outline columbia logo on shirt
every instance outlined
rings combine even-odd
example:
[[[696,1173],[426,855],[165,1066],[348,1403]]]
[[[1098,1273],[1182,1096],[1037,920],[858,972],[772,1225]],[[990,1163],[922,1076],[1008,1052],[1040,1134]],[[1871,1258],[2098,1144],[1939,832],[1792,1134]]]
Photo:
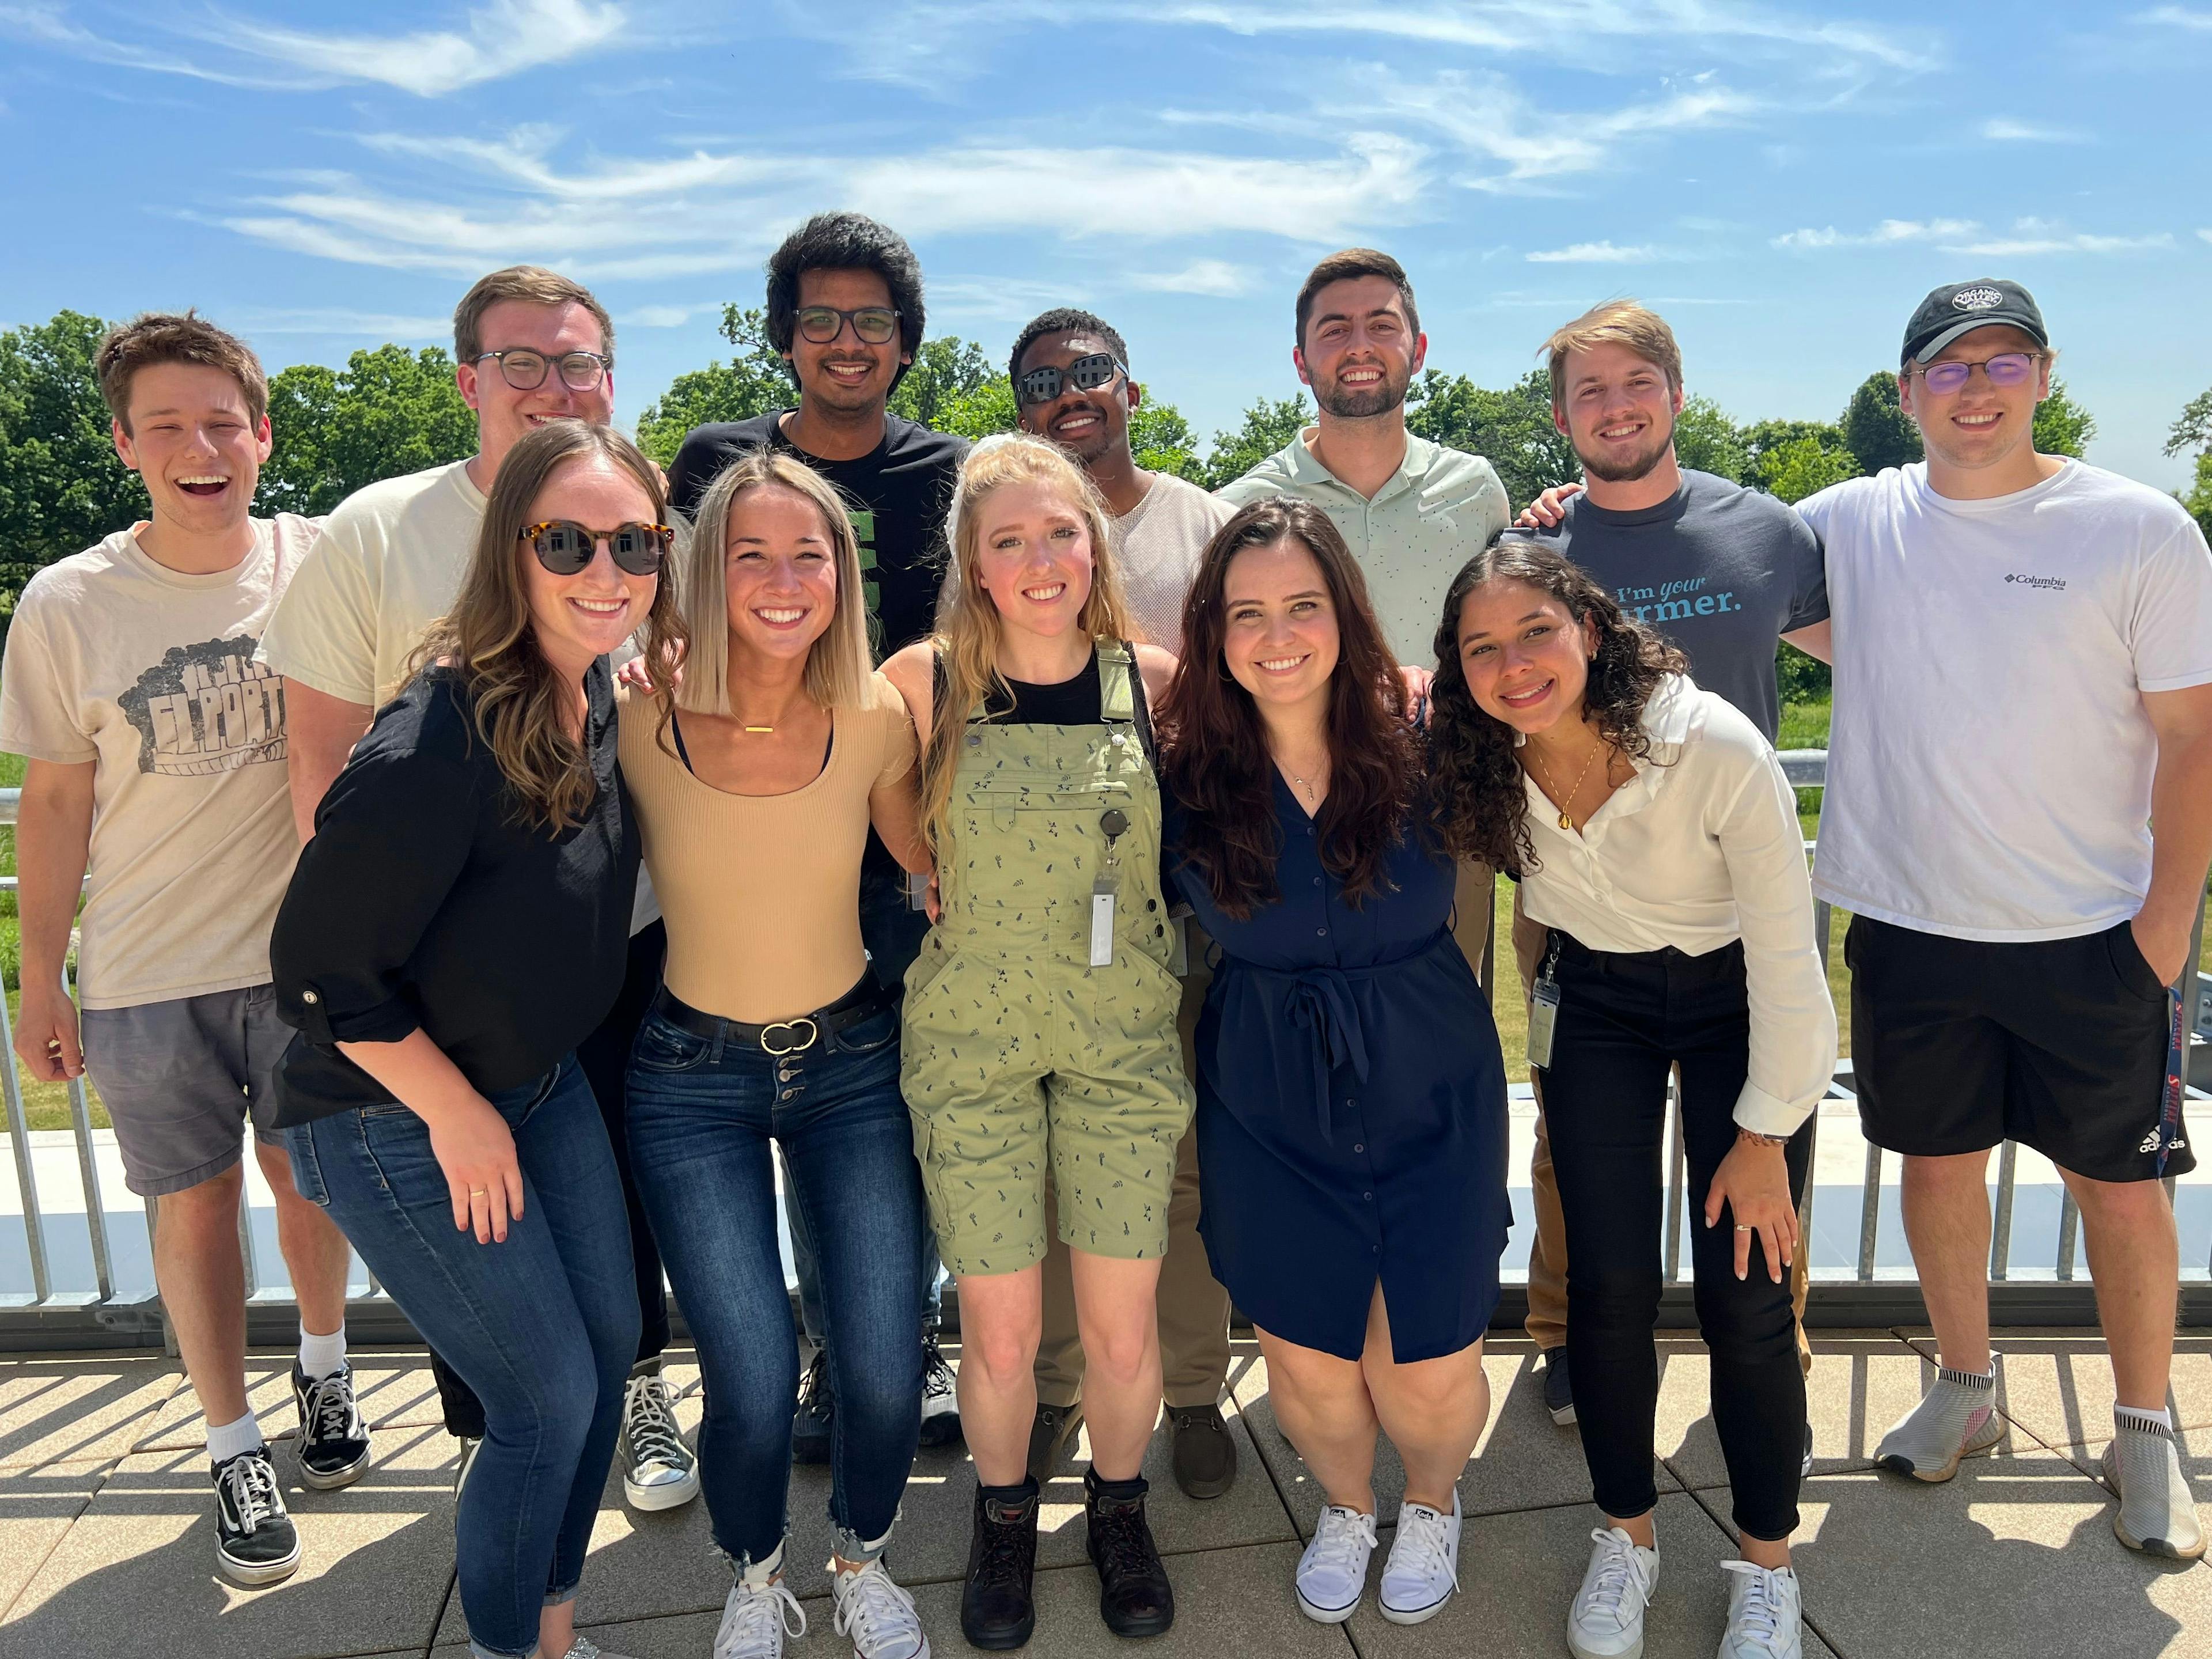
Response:
[[[2004,579],[2007,584],[2022,586],[2042,590],[2063,591],[2067,586],[2067,580],[2062,578],[2008,573]]]

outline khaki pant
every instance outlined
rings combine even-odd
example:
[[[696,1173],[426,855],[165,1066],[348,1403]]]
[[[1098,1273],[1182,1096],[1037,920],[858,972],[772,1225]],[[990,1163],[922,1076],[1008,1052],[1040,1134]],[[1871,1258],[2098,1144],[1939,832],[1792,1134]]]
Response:
[[[1565,1225],[1541,1103],[1540,1083],[1531,1070],[1539,1109],[1530,1174],[1537,1227],[1528,1261],[1527,1334],[1540,1350],[1549,1351],[1565,1343],[1567,1326],[1566,1255]],[[1512,922],[1513,943],[1525,998],[1536,976],[1547,929],[1527,918],[1516,890]],[[1809,1290],[1808,1251],[1802,1240],[1792,1266],[1791,1287],[1801,1368],[1809,1376],[1813,1356],[1802,1319]]]
[[[1224,1388],[1231,1358],[1229,1293],[1214,1279],[1197,1226],[1201,1208],[1194,1124],[1180,1141],[1168,1216],[1168,1245],[1158,1282],[1157,1311],[1166,1405],[1174,1409],[1217,1405]],[[1054,1234],[1043,1263],[1043,1330],[1034,1370],[1038,1398],[1044,1404],[1065,1408],[1079,1399],[1085,1364],[1075,1310],[1069,1249]],[[1186,921],[1190,957],[1178,1018],[1186,1073],[1195,1078],[1194,1028],[1212,972],[1205,960],[1208,939],[1194,921]],[[1047,1213],[1054,1206],[1048,1173]]]

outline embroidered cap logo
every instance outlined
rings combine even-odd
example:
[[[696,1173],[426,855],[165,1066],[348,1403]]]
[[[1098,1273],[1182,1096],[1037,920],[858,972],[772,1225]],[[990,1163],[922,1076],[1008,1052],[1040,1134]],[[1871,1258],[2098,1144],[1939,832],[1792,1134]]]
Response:
[[[1997,289],[1985,286],[1977,286],[1962,289],[1954,296],[1952,303],[1955,308],[1970,311],[1988,309],[2001,305],[2004,297]]]

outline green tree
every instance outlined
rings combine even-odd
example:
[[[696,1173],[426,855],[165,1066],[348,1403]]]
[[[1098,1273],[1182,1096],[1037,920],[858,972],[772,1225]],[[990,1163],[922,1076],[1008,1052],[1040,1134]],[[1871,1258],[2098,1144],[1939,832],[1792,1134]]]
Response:
[[[270,383],[272,454],[263,468],[256,505],[264,513],[285,511],[313,515],[327,513],[345,497],[368,483],[466,458],[477,452],[477,417],[459,393],[452,356],[437,346],[414,352],[392,343],[354,352],[343,369],[302,364],[281,372]]]
[[[1837,483],[1860,475],[1861,470],[1852,452],[1840,446],[1825,447],[1816,437],[1804,436],[1789,441],[1763,457],[1768,492],[1784,501],[1794,503]]]
[[[1872,374],[1854,392],[1838,422],[1844,445],[1856,459],[1860,472],[1870,475],[1923,459],[1923,449],[1920,434],[1911,418],[1902,410],[1896,374],[1883,369]]]
[[[123,466],[113,448],[109,418],[93,370],[96,351],[108,325],[97,318],[64,309],[44,325],[30,325],[0,333],[0,525],[6,526],[7,543],[0,551],[0,640],[23,584],[38,568],[83,550],[145,514],[149,503],[140,480]]]
[[[1828,422],[1796,420],[1765,419],[1741,428],[1749,459],[1742,483],[1773,494],[1774,482],[1784,453],[1802,441],[1809,441],[1819,450],[1846,450],[1840,428]]]
[[[1187,420],[1173,404],[1146,399],[1132,416],[1129,425],[1130,441],[1137,465],[1146,471],[1170,472],[1203,486],[1207,479],[1207,465],[1196,455],[1197,439]]]
[[[1408,392],[1407,429],[1433,441],[1486,458],[1497,471],[1516,511],[1548,487],[1580,479],[1581,467],[1571,444],[1553,424],[1548,372],[1538,368],[1504,390],[1477,387],[1466,377],[1429,369]]]
[[[2212,448],[2197,456],[2192,489],[2178,497],[2196,519],[2208,538],[2212,538]]]
[[[954,337],[925,340],[889,401],[889,410],[935,430],[953,430],[944,423],[954,407],[985,392],[994,383],[1005,386],[1003,373],[977,343]],[[1012,397],[1008,389],[1004,401],[1011,412]]]
[[[2171,429],[2163,452],[2172,457],[2192,447],[2203,451],[2212,451],[2212,389],[2209,389],[2188,403]]]
[[[1285,447],[1310,419],[1311,408],[1303,392],[1279,401],[1261,398],[1245,410],[1243,426],[1234,432],[1216,432],[1200,481],[1208,489],[1218,489],[1249,471],[1261,461]]]
[[[1738,483],[1744,483],[1750,464],[1749,450],[1742,434],[1730,417],[1711,398],[1695,396],[1686,400],[1674,423],[1674,446],[1677,462],[1682,467],[1713,474]]]
[[[2081,459],[2097,429],[2094,416],[2069,396],[2063,380],[2052,379],[2049,397],[2037,406],[2032,429],[2034,449],[2045,454],[2062,454]]]
[[[718,331],[738,349],[727,364],[717,360],[701,369],[678,375],[665,393],[642,410],[636,426],[641,447],[664,466],[673,461],[684,437],[698,425],[748,419],[792,405],[796,398],[788,366],[769,343],[764,310],[726,304]]]

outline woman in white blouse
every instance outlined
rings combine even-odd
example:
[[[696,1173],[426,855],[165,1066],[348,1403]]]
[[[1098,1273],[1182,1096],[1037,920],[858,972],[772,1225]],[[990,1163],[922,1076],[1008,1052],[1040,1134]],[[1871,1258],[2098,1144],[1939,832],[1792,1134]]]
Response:
[[[1569,1646],[1581,1659],[1614,1659],[1641,1651],[1644,1610],[1656,1583],[1653,1451],[1667,1077],[1680,1068],[1698,1317],[1711,1354],[1712,1412],[1729,1468],[1743,1559],[1725,1563],[1730,1609],[1721,1659],[1799,1654],[1799,1586],[1789,1565],[1806,1417],[1787,1277],[1799,1243],[1795,1205],[1810,1152],[1805,1126],[1833,1070],[1838,1029],[1814,939],[1809,884],[1792,793],[1767,743],[1744,715],[1688,678],[1686,660],[1548,544],[1507,538],[1475,556],[1452,583],[1438,636],[1431,732],[1432,789],[1450,850],[1518,877],[1528,915],[1549,928],[1530,1026],[1568,1234],[1569,1352],[1583,1442],[1603,1525],[1568,1621]]]

